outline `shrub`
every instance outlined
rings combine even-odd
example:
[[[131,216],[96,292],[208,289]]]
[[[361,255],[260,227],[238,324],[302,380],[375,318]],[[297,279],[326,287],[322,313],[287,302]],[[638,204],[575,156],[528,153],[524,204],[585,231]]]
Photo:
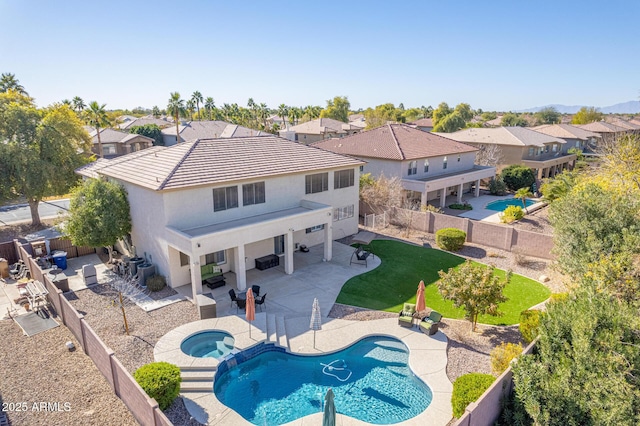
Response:
[[[531,262],[529,258],[524,254],[523,254],[521,250],[513,250],[512,252],[514,256],[514,262],[519,266],[528,266]]]
[[[145,283],[147,287],[150,291],[155,292],[162,290],[166,285],[166,279],[163,275],[157,274],[156,274],[152,276],[148,278],[147,278]]]
[[[454,381],[451,401],[453,408],[453,413],[456,418],[462,417],[468,404],[477,400],[494,381],[495,377],[489,374],[475,373],[470,373],[461,376]]]
[[[457,203],[455,203],[448,206],[450,209],[465,210],[472,210],[472,206],[470,204],[466,203],[461,203],[463,204]]]
[[[178,366],[165,362],[154,362],[143,366],[137,369],[134,373],[134,377],[137,382],[145,391],[148,395],[156,400],[161,410],[167,409],[179,394],[181,381],[180,370]]]
[[[533,170],[529,167],[518,165],[510,165],[502,170],[501,177],[509,190],[515,191],[521,188],[531,188],[535,180],[535,176]]]
[[[501,217],[501,222],[506,223],[511,223],[524,217],[524,212],[521,206],[508,206],[504,211]]]
[[[520,344],[508,343],[502,343],[493,349],[490,354],[492,371],[498,375],[502,374],[508,367],[511,360],[518,356],[523,352],[523,348]]]
[[[456,251],[462,248],[466,239],[466,232],[455,228],[444,228],[436,231],[436,243],[441,249],[451,251]]]
[[[498,195],[501,196],[506,194],[507,187],[503,180],[499,177],[495,178],[492,178],[489,182],[489,190],[490,194],[494,195]]]
[[[520,315],[519,330],[522,335],[525,342],[529,343],[535,339],[538,334],[541,316],[544,314],[538,310],[524,310]]]
[[[560,302],[567,300],[569,296],[569,294],[565,292],[561,293],[555,293],[551,294],[550,298],[549,303],[553,303]]]
[[[440,213],[440,214],[444,213],[442,209],[440,208],[429,204],[425,205],[424,204],[420,206],[420,211],[423,212],[427,212]]]

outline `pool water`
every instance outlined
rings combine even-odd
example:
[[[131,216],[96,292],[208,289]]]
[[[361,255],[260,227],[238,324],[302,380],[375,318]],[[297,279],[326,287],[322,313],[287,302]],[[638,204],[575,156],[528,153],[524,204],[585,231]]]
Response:
[[[486,209],[495,211],[502,212],[509,206],[518,206],[523,207],[522,200],[513,198],[512,199],[500,200],[494,201],[486,205]],[[528,207],[536,203],[534,200],[525,199],[525,203],[527,207]]]
[[[432,401],[432,390],[412,373],[408,365],[409,350],[401,341],[390,337],[374,336],[362,339],[351,346],[338,352],[320,356],[304,356],[272,350],[266,350],[245,362],[232,366],[214,379],[214,392],[218,399],[253,424],[266,425],[280,425],[323,410],[323,399],[328,389],[333,388],[337,412],[372,424],[391,424],[407,420],[414,417],[426,409]],[[233,359],[228,364],[233,365]]]
[[[204,357],[221,358],[229,354],[234,348],[234,338],[228,333],[221,331],[210,330],[197,333],[185,339],[181,344],[180,349],[186,354],[195,357]]]

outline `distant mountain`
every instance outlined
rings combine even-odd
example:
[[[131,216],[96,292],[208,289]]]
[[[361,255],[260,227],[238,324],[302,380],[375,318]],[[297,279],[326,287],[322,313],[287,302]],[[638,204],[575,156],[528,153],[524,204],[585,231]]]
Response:
[[[630,101],[626,102],[604,107],[596,107],[601,112],[607,114],[633,114],[640,113],[640,101]],[[545,108],[554,108],[561,113],[566,114],[573,114],[579,111],[583,106],[578,105],[570,106],[558,104],[552,104],[516,111],[519,112],[537,112]]]

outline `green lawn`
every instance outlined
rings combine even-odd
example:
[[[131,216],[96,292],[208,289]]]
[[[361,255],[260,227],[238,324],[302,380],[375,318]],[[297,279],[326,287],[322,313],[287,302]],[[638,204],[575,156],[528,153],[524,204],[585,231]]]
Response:
[[[352,278],[344,285],[337,299],[337,303],[393,312],[399,312],[405,302],[415,303],[416,292],[420,279],[425,281],[425,296],[427,307],[434,309],[448,318],[464,319],[464,311],[454,307],[452,302],[441,297],[435,284],[439,278],[438,271],[448,269],[464,263],[465,259],[447,252],[388,240],[375,240],[370,245],[371,251],[382,260],[382,264],[374,270]],[[485,315],[479,317],[478,323],[498,325],[509,325],[519,323],[519,313],[547,299],[551,292],[540,283],[517,274],[513,274],[510,282],[506,287],[503,294],[510,299],[499,306],[504,315],[500,317]],[[496,269],[495,274],[504,277],[505,271]]]

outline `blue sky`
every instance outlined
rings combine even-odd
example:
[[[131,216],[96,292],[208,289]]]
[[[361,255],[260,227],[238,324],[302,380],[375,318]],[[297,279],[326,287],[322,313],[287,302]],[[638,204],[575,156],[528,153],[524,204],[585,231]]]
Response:
[[[106,104],[108,108],[165,107],[171,91],[179,91],[184,99],[196,90],[214,98],[217,105],[234,102],[245,106],[249,96],[274,108],[281,103],[298,106],[321,105],[336,95],[348,96],[353,109],[389,102],[411,106],[466,103],[485,110],[514,110],[549,104],[604,106],[637,99],[640,94],[639,1],[404,1],[188,1],[98,1],[0,0],[0,72],[13,72],[40,106],[76,96]]]

